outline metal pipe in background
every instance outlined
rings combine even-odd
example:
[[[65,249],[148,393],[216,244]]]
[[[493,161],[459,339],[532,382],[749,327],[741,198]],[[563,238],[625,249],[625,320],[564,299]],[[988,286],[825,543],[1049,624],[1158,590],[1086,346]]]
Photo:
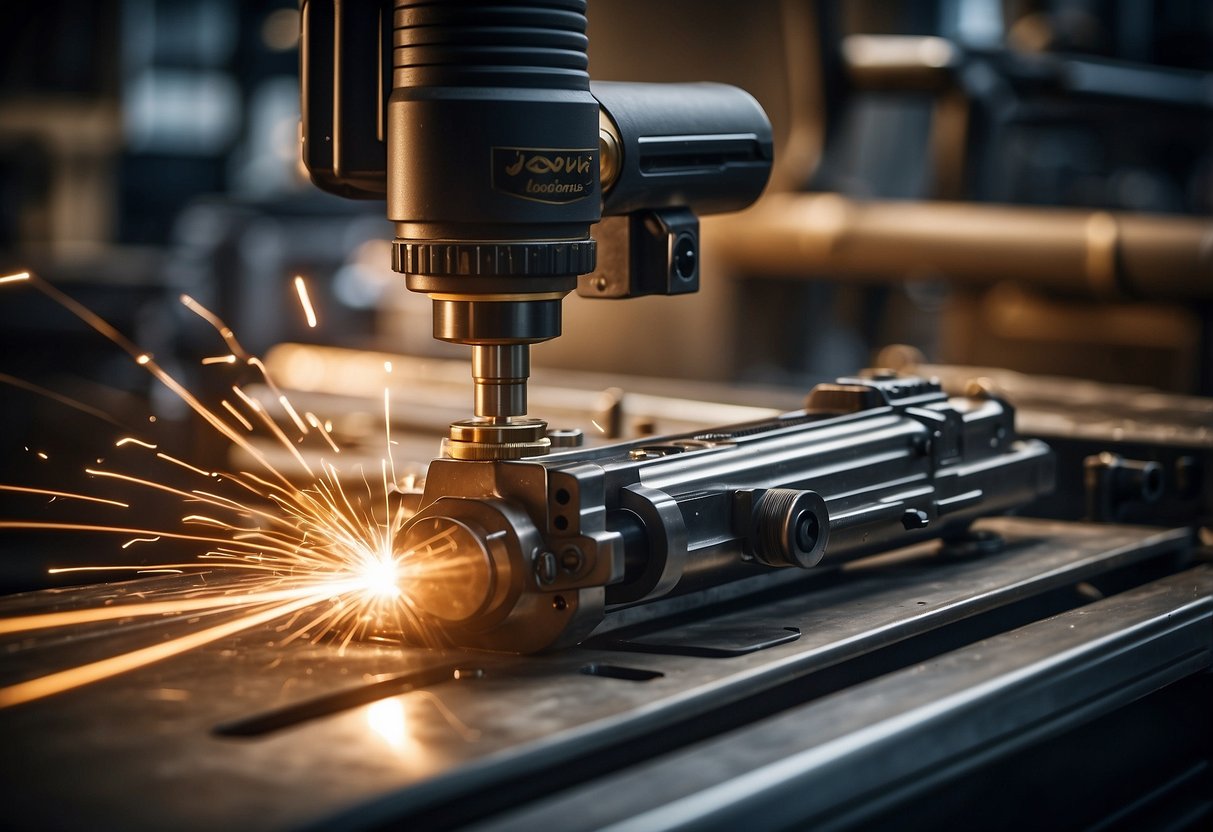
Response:
[[[967,203],[874,201],[856,201],[837,194],[773,194],[744,215],[729,218],[727,241],[715,255],[744,273],[795,276],[830,274],[891,278],[934,275],[981,284],[1013,279],[1069,294],[1166,300],[1213,299],[1213,219]]]

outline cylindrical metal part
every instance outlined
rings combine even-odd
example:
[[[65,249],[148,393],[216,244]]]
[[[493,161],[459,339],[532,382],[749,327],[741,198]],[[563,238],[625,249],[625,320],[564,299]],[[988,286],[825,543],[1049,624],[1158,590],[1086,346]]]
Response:
[[[525,415],[527,411],[527,381],[530,371],[529,346],[525,344],[505,345],[473,345],[472,350],[472,372],[475,389],[474,402],[474,412],[477,417],[499,419]]]
[[[591,89],[604,111],[599,131],[605,193],[603,213],[611,215],[673,207],[708,213],[740,210],[753,202],[767,185],[773,159],[772,129],[766,114],[753,97],[738,87],[715,83],[656,84],[609,82],[594,82]]]
[[[771,488],[762,493],[755,503],[750,543],[755,557],[768,566],[793,566],[809,568],[818,564],[824,556],[829,535],[829,516],[825,500],[815,492],[784,488]]]
[[[857,201],[835,194],[787,194],[767,198],[761,208],[730,226],[729,243],[717,252],[748,274],[779,274],[798,277],[825,274],[889,279],[925,273],[984,284],[1011,279],[1069,294],[1175,300],[1213,298],[1213,222],[1195,217],[1138,215],[1097,211],[961,203]]]
[[[433,334],[436,339],[465,344],[526,344],[539,342],[558,336],[561,328],[561,301],[559,297],[522,300],[474,300],[474,295],[468,298],[443,296],[433,298]]]
[[[415,609],[444,623],[463,622],[484,611],[494,596],[498,577],[498,567],[486,546],[484,529],[447,517],[426,518],[410,525],[394,544],[402,554],[403,589]],[[508,571],[508,560],[502,560],[502,566]]]
[[[397,267],[411,275],[449,278],[439,291],[431,283],[414,290],[477,294],[485,288],[473,277],[510,276],[514,292],[528,292],[528,279],[576,275],[587,255],[593,269],[590,225],[599,219],[598,164],[598,104],[589,92],[585,0],[480,0],[476,2],[443,3],[396,0],[393,20],[392,91],[387,114],[388,217],[397,223]],[[567,255],[570,244],[577,252],[571,269]]]

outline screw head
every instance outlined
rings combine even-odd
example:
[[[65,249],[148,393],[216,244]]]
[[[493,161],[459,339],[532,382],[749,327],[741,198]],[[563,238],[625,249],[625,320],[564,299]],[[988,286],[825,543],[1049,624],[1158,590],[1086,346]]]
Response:
[[[534,568],[537,581],[544,586],[553,583],[557,576],[557,572],[558,568],[557,559],[554,553],[547,551],[543,551],[536,555]]]

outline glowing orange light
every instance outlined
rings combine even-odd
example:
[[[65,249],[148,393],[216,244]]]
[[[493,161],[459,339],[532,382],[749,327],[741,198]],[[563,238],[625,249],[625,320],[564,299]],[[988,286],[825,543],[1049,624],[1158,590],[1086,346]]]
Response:
[[[210,491],[97,468],[85,468],[88,475],[174,496],[182,501],[181,527],[159,529],[115,524],[0,520],[0,529],[102,532],[128,537],[122,548],[163,539],[191,542],[206,549],[183,563],[56,568],[55,573],[90,570],[127,573],[184,572],[206,575],[217,567],[248,578],[219,580],[209,577],[183,589],[148,593],[145,600],[53,614],[0,619],[0,633],[13,634],[33,630],[192,611],[231,615],[235,618],[158,644],[41,676],[0,690],[0,708],[44,697],[158,661],[253,627],[281,621],[282,645],[299,638],[334,640],[343,651],[354,638],[384,633],[403,639],[405,632],[431,637],[408,590],[409,582],[440,566],[432,561],[438,550],[426,542],[420,551],[394,552],[393,541],[408,515],[387,501],[396,484],[392,469],[390,432],[375,489],[360,470],[358,491],[348,493],[335,466],[304,458],[295,446],[309,431],[319,432],[334,452],[341,450],[331,436],[333,424],[308,411],[301,417],[256,357],[247,354],[222,320],[186,295],[181,303],[213,326],[232,353],[210,363],[246,364],[259,370],[288,418],[277,417],[239,386],[232,386],[236,399],[212,410],[110,324],[36,276],[31,283],[122,349],[249,459],[252,470],[210,471],[158,450],[156,445],[133,437],[120,438],[115,445],[146,448],[155,459],[205,478]],[[309,482],[302,486],[279,470],[248,434],[264,428],[307,474]],[[0,489],[104,503],[126,510],[130,504],[83,494],[1,485]],[[390,416],[385,390],[385,417]]]
[[[380,737],[392,748],[399,749],[405,745],[408,738],[408,726],[404,703],[399,697],[377,700],[366,707],[365,716],[367,724],[371,731]]]
[[[356,575],[362,586],[363,591],[376,598],[389,600],[399,597],[401,593],[399,585],[400,578],[398,562],[390,555],[378,555],[366,559],[356,571]]]
[[[121,447],[128,444],[135,444],[151,450],[157,449],[157,445],[143,441],[133,437],[125,437],[114,442],[116,447]]]

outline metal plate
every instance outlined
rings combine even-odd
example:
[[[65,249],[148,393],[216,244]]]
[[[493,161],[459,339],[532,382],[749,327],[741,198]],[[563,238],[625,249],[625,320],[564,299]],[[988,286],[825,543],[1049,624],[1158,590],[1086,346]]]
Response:
[[[858,824],[890,806],[994,755],[1008,753],[1210,666],[1213,647],[1213,567],[1206,565],[961,649],[638,766],[483,825],[501,830],[630,828],[634,829],[845,828]]]

